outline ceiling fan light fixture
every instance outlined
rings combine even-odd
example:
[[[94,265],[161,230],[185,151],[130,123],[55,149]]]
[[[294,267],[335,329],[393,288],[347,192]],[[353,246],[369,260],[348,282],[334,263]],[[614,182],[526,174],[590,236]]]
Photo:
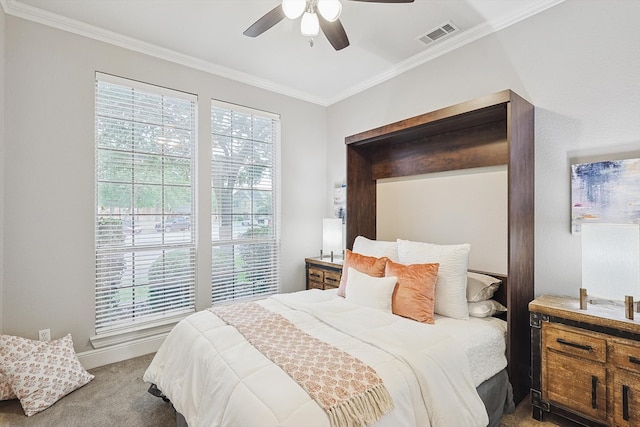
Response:
[[[340,0],[318,0],[317,7],[319,12],[323,18],[330,22],[334,22],[338,19],[340,15],[342,10],[342,6]]]
[[[311,12],[306,12],[302,15],[301,24],[301,33],[303,36],[314,37],[318,36],[320,27],[319,26],[319,22],[318,17],[315,13]]]
[[[296,19],[302,15],[306,8],[306,4],[307,4],[306,0],[282,0],[282,9],[286,17],[290,19]]]

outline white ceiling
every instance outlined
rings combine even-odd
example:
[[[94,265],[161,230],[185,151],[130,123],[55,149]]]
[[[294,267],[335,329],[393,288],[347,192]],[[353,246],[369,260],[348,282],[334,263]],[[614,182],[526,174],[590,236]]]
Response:
[[[307,39],[299,34],[299,22],[286,19],[256,38],[245,37],[242,32],[263,15],[279,4],[281,0],[0,0],[6,13],[84,35],[299,98],[322,105],[329,105],[420,64],[555,5],[563,0],[419,0],[405,4],[383,4],[342,0],[343,10],[340,19],[349,37],[351,46],[336,52],[321,33],[311,48]],[[462,30],[428,46],[416,39],[449,20]]]

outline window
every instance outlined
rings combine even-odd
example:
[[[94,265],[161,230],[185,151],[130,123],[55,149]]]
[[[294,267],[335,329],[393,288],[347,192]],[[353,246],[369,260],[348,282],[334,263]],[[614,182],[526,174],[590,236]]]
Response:
[[[193,312],[195,308],[195,219],[194,182],[196,126],[196,96],[98,73],[96,77],[96,213],[95,217],[96,289],[96,335],[122,328],[128,328]]]
[[[234,105],[213,101],[211,111],[212,133],[211,137],[212,195],[212,303],[234,299],[248,298],[275,293],[279,290],[279,187],[279,116]]]

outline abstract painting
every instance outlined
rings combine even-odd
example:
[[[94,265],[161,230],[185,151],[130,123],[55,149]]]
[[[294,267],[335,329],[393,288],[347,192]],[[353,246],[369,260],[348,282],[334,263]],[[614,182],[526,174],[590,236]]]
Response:
[[[640,158],[589,163],[573,164],[571,168],[572,204],[572,219],[571,230],[573,234],[580,234],[582,224],[586,222],[617,223],[640,223]]]

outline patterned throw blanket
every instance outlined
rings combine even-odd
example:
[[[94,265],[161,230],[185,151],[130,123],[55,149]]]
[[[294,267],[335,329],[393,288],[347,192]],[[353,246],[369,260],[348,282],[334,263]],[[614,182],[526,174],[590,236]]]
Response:
[[[217,307],[209,309],[228,324],[234,327],[254,346],[298,383],[328,414],[332,427],[361,427],[377,421],[394,407],[392,399],[377,373],[370,367],[358,359],[306,333],[282,316],[267,309],[256,303],[250,302]]]

